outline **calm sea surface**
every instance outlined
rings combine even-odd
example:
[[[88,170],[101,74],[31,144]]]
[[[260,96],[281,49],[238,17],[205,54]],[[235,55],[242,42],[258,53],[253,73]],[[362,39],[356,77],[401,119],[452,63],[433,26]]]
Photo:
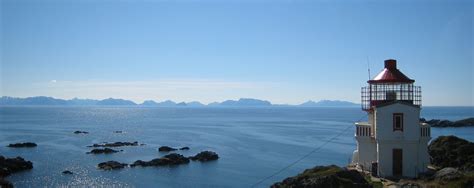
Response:
[[[186,108],[92,107],[0,107],[0,154],[9,157],[21,156],[34,163],[34,169],[7,177],[16,187],[73,186],[156,187],[249,187],[263,178],[270,175],[298,159],[336,135],[342,134],[319,150],[282,173],[262,183],[258,187],[266,187],[289,176],[295,175],[304,169],[319,165],[337,164],[342,166],[347,164],[355,148],[354,129],[353,122],[367,119],[359,108]],[[103,171],[96,168],[98,163],[113,160],[125,163],[132,163],[137,160],[149,160],[166,155],[158,152],[157,148],[163,145],[178,147],[189,146],[190,150],[177,152],[186,156],[194,155],[204,149],[218,152],[220,160],[206,163],[195,162],[174,167],[125,168],[121,170]],[[474,117],[474,107],[423,107],[422,116],[428,119],[434,118],[441,119],[457,120],[468,117]],[[90,155],[86,154],[91,148],[85,147],[96,142],[137,141],[147,145],[135,147],[123,147],[123,152],[106,155]],[[453,134],[474,142],[474,128],[432,128],[432,137]],[[23,142],[36,142],[39,147],[22,149],[4,147],[10,143]],[[77,130],[88,131],[88,135],[76,135],[72,133]],[[61,175],[64,170],[74,171],[74,175]],[[113,131],[123,131],[122,135]]]

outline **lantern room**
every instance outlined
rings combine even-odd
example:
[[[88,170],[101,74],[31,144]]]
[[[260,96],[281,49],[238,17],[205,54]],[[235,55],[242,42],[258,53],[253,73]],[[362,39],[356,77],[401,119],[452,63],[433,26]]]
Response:
[[[416,81],[409,78],[397,69],[397,61],[393,59],[384,60],[385,66],[383,70],[376,76],[371,80],[368,81],[369,86],[362,87],[361,91],[362,101],[362,109],[366,111],[371,111],[373,107],[386,103],[396,101],[401,101],[417,106],[421,106],[421,87],[412,85]]]

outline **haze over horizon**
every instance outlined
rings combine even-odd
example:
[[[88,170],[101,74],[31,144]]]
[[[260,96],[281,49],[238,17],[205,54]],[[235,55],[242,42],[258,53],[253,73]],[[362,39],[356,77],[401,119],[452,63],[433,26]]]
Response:
[[[205,103],[243,98],[253,98],[267,100],[277,104],[299,104],[309,100],[341,100],[360,103],[360,87],[365,86],[368,79],[367,67],[369,62],[372,77],[383,69],[383,60],[392,58],[398,60],[398,68],[422,87],[423,106],[474,106],[473,13],[473,2],[468,0],[444,1],[367,1],[363,2],[321,1],[232,1],[190,1],[184,0],[175,2],[156,0],[130,1],[64,1],[2,0],[0,4],[1,15],[0,44],[1,61],[0,66],[0,96],[24,97],[43,96],[65,99],[77,97],[94,99],[117,98],[128,99],[138,103],[148,100],[199,101]]]
[[[204,103],[200,101],[175,101],[167,99],[157,100],[152,100],[150,99],[139,102],[131,100],[120,98],[91,99],[86,98],[82,98],[74,97],[76,98],[66,99],[56,98],[45,96],[38,96],[21,98],[6,96],[0,96],[0,105],[48,105],[52,104],[69,105],[97,105],[98,102],[102,102],[106,101],[110,104],[115,105],[128,105],[131,103],[135,103],[132,105],[154,105],[158,104],[165,105],[173,105],[191,104],[192,106],[201,105],[207,105],[234,104],[264,106],[270,105],[281,106],[315,106],[313,105],[322,106],[359,106],[360,104],[339,100],[308,100],[304,102],[296,104],[278,104],[268,100],[262,99],[247,98],[229,99],[222,101],[215,101],[208,103]]]

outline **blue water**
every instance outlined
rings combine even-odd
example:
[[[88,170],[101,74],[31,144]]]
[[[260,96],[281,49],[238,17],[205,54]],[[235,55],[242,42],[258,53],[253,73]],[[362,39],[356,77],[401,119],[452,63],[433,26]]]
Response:
[[[293,176],[305,169],[318,165],[334,164],[343,166],[347,164],[355,147],[353,122],[366,119],[365,114],[358,108],[199,108],[79,107],[0,107],[0,155],[11,157],[21,156],[34,163],[34,169],[7,177],[16,187],[45,186],[99,186],[134,187],[248,187],[281,169],[312,150],[320,146],[336,135],[341,134],[319,150],[290,168],[262,183],[257,187],[266,187],[289,176]],[[187,157],[204,150],[212,150],[219,154],[220,160],[206,163],[195,162],[174,167],[125,168],[121,170],[103,171],[96,168],[98,163],[111,160],[132,164],[136,160],[149,160],[166,155],[157,151],[158,147],[164,145],[175,147],[190,146],[190,151],[177,151]],[[474,116],[474,107],[424,107],[421,114],[428,119],[433,118],[455,120]],[[136,141],[147,145],[136,147],[123,147],[123,152],[107,155],[86,155],[91,148],[85,147],[95,142]],[[474,141],[474,128],[432,128],[433,137],[453,134]],[[23,142],[28,141],[37,143],[39,147],[26,149],[4,147],[10,143]],[[72,133],[77,130],[88,131],[88,135],[76,135]],[[61,175],[63,170],[72,170],[75,175]],[[119,130],[124,134],[113,133]]]

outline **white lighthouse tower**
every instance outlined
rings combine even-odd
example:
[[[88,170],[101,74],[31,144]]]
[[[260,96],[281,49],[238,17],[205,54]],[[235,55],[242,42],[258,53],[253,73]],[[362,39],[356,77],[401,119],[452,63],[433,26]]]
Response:
[[[424,123],[420,123],[421,97],[421,87],[412,85],[415,81],[409,78],[397,69],[396,60],[390,59],[385,61],[385,68],[374,78],[368,81],[368,86],[362,88],[361,92],[362,104],[362,109],[368,113],[368,122],[359,122],[355,123],[356,128],[355,135],[357,142],[357,148],[354,152],[352,162],[364,170],[381,177],[417,177],[419,173],[425,172],[429,163],[429,156],[427,150],[427,145],[430,139],[430,126]]]

